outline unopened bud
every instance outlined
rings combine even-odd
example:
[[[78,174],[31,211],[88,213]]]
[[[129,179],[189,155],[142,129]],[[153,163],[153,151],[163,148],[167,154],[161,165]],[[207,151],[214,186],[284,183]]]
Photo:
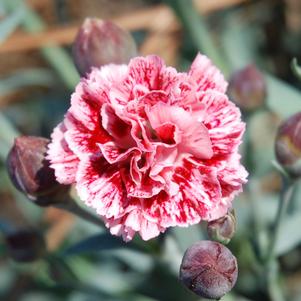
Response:
[[[17,137],[7,159],[7,168],[11,180],[17,189],[26,194],[28,198],[38,205],[43,206],[47,206],[58,202],[56,201],[64,197],[69,189],[70,188],[57,182],[54,174],[54,170],[49,166],[49,162],[45,158],[47,147],[49,140],[41,137],[25,136]]]
[[[235,257],[228,248],[217,242],[209,241],[201,241],[194,244],[185,252],[180,269],[180,279],[182,283],[196,294],[204,298],[213,299],[219,299],[232,289],[236,282],[238,273],[237,262]]]
[[[73,56],[75,64],[80,74],[83,76],[90,71],[91,67],[100,67],[104,65],[113,63],[116,64],[128,63],[129,60],[137,55],[137,50],[135,42],[130,33],[124,30],[112,22],[94,18],[87,18],[80,28],[75,40],[73,47]]]
[[[215,220],[208,222],[207,227],[207,232],[210,239],[217,241],[223,244],[228,244],[234,235],[236,228],[236,220],[234,212],[228,212],[226,215],[216,220]]]
[[[234,73],[231,78],[229,82],[229,86],[228,91],[231,99],[243,110],[247,112],[251,112],[263,106],[265,102],[267,90],[265,80],[263,74],[257,69],[255,65],[248,65],[248,66]]]
[[[301,111],[289,118],[280,125],[276,138],[275,145],[275,152],[277,160],[292,177],[301,177]]]
[[[31,262],[39,259],[44,256],[46,251],[45,242],[43,238],[39,233],[32,229],[25,229],[23,230],[17,230],[7,235],[5,239],[9,254],[15,261],[20,262]]]

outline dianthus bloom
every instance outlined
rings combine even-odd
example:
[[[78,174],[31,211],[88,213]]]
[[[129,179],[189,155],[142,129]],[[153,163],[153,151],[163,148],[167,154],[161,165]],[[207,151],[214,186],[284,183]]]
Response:
[[[122,236],[124,240],[130,241],[137,231],[144,240],[152,239],[171,226],[186,226],[198,223],[202,220],[213,220],[225,215],[231,205],[233,198],[242,190],[242,184],[246,182],[247,173],[240,163],[238,149],[245,126],[240,117],[240,111],[225,95],[227,84],[222,75],[205,56],[199,54],[194,61],[188,73],[179,73],[173,68],[165,66],[163,61],[157,56],[138,57],[131,60],[129,65],[107,65],[99,69],[93,69],[89,75],[81,80],[72,96],[71,105],[62,123],[55,128],[47,156],[59,182],[65,184],[75,183],[80,198],[89,206],[93,207],[113,234]]]

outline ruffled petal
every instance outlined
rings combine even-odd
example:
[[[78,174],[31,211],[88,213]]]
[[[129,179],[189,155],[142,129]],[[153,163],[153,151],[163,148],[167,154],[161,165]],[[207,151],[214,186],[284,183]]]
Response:
[[[114,138],[115,143],[121,147],[128,148],[129,148],[135,145],[135,142],[130,133],[131,133],[131,123],[127,123],[118,116],[116,114],[114,110],[110,105],[106,104],[104,104],[101,109],[101,119],[103,128]]]
[[[71,184],[75,182],[75,176],[76,172],[79,162],[79,160],[76,155],[72,152],[67,143],[65,139],[64,135],[67,130],[63,122],[55,128],[51,136],[51,142],[48,146],[47,158],[50,162],[50,166],[54,169],[56,178],[61,184]]]
[[[128,74],[129,76],[128,81],[132,83],[134,87],[140,85],[148,89],[144,89],[144,93],[140,94],[135,93],[134,98],[140,97],[141,96],[149,91],[156,90],[160,90],[160,83],[161,83],[160,79],[161,71],[164,66],[163,60],[159,57],[155,55],[151,55],[146,57],[137,57],[132,59],[129,64],[128,69]]]
[[[71,150],[79,157],[83,157],[97,153],[99,151],[98,144],[101,143],[107,143],[113,139],[104,129],[100,124],[93,130],[88,129],[69,112],[67,112],[65,119],[66,131],[64,135],[67,143]],[[97,122],[100,122],[99,118]]]
[[[175,124],[180,131],[182,136],[181,141],[180,147],[182,152],[186,152],[192,155],[202,159],[207,159],[211,158],[213,154],[212,147],[207,128],[199,121],[197,116],[193,116],[182,108],[174,106],[170,106],[160,102],[147,110],[147,115],[149,119],[151,125],[155,130],[161,128],[165,124]],[[177,134],[178,138],[181,135]]]
[[[107,142],[109,143],[102,144],[98,144],[98,146],[102,154],[107,161],[108,163],[112,164],[126,160],[130,155],[133,156],[134,154],[138,155],[140,154],[141,156],[141,152],[138,148],[122,149],[119,147],[113,142]]]
[[[75,182],[75,177],[79,162],[78,157],[72,152],[67,143],[64,136],[66,129],[64,123],[60,123],[54,130],[51,136],[52,142],[48,146],[47,159],[51,160],[50,161],[50,165],[55,171],[55,175],[58,181],[63,184],[71,184]]]
[[[248,173],[245,169],[240,163],[240,155],[234,153],[228,161],[219,168],[218,173],[218,178],[221,184],[222,192],[223,197],[227,199],[228,204],[230,204],[234,197],[242,191],[242,185],[247,182]]]
[[[222,74],[212,63],[205,55],[198,54],[192,64],[188,75],[196,81],[199,91],[204,91],[212,89],[220,92],[225,93],[228,85],[224,78]]]
[[[173,226],[186,226],[198,223],[201,220],[210,220],[221,216],[226,213],[227,210],[222,203],[222,194],[220,185],[217,176],[217,170],[204,167],[200,167],[196,168],[193,164],[185,160],[182,165],[175,168],[172,180],[174,182],[179,186],[179,190],[177,194],[171,197],[164,191],[148,200],[144,200],[144,210],[145,214],[157,222],[161,227],[165,228]]]
[[[76,176],[76,187],[79,197],[89,206],[93,207],[98,214],[107,218],[118,217],[123,213],[128,201],[127,196],[124,190],[122,181],[120,171],[116,166],[108,164],[106,160],[103,157],[95,156],[93,157],[88,157],[80,161]]]
[[[139,183],[134,182],[127,170],[123,169],[125,170],[120,171],[122,172],[122,178],[125,186],[126,192],[129,197],[140,198],[144,198],[148,199],[157,194],[164,188],[164,186],[160,181],[156,181],[149,177],[144,175],[141,179]]]
[[[208,129],[209,135],[212,145],[214,157],[222,156],[226,155],[227,156],[237,151],[239,145],[240,145],[245,128],[245,124],[241,120],[241,114],[238,108],[228,100],[227,96],[218,92],[210,91],[200,94],[200,102],[206,106],[203,122],[207,129]]]

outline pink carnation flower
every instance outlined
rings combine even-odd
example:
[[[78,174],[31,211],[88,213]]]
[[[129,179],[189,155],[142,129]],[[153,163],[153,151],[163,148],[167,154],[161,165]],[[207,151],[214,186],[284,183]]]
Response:
[[[78,84],[71,100],[71,106],[66,115],[64,121],[55,128],[49,148],[48,155],[59,183],[68,184],[75,183],[80,198],[89,206],[94,207],[113,235],[122,235],[124,240],[130,241],[137,231],[144,240],[152,239],[171,226],[187,226],[198,223],[202,220],[213,220],[225,215],[231,204],[233,199],[242,189],[242,184],[246,182],[247,173],[240,163],[239,146],[245,126],[240,117],[240,111],[225,95],[227,84],[222,75],[205,56],[199,54],[194,61],[188,73],[179,73],[173,68],[165,66],[163,61],[157,56],[138,57],[131,60],[129,65],[107,65],[99,69],[93,69],[91,73]]]

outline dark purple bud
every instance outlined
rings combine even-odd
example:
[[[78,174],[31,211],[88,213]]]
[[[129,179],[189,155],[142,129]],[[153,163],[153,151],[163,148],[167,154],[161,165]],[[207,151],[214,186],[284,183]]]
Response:
[[[276,157],[278,161],[292,177],[301,177],[301,111],[286,120],[280,125],[276,138],[275,145],[275,151]]]
[[[216,220],[208,222],[207,227],[207,232],[210,239],[217,241],[223,244],[228,244],[234,235],[235,234],[236,226],[236,220],[235,216],[234,211],[233,212],[229,212],[224,216]]]
[[[135,42],[130,33],[124,30],[112,22],[94,18],[87,18],[80,28],[75,40],[73,47],[73,56],[75,64],[80,74],[83,76],[90,71],[92,67],[100,67],[104,65],[113,63],[116,64],[128,63],[131,58],[137,56],[137,50]]]
[[[22,230],[17,230],[7,235],[5,239],[9,254],[15,261],[20,262],[31,262],[39,259],[45,255],[46,249],[45,242],[43,238],[39,233],[32,229],[24,229]]]
[[[64,199],[69,187],[61,184],[57,182],[54,174],[54,170],[50,168],[48,160],[45,157],[49,140],[41,137],[26,136],[22,136],[15,139],[14,144],[7,158],[7,168],[11,180],[17,189],[26,194],[28,198],[38,205],[43,206],[47,206],[56,203],[60,200]]]
[[[232,289],[236,282],[238,273],[237,261],[235,257],[228,248],[217,242],[209,241],[201,241],[194,244],[185,252],[180,269],[180,279],[182,283],[196,294],[204,298],[213,299],[219,299]]]
[[[229,85],[228,92],[230,96],[231,100],[237,104],[241,109],[247,112],[253,111],[263,106],[265,102],[267,92],[266,83],[263,74],[259,71],[255,65],[248,65],[248,66],[234,73],[229,81]]]

